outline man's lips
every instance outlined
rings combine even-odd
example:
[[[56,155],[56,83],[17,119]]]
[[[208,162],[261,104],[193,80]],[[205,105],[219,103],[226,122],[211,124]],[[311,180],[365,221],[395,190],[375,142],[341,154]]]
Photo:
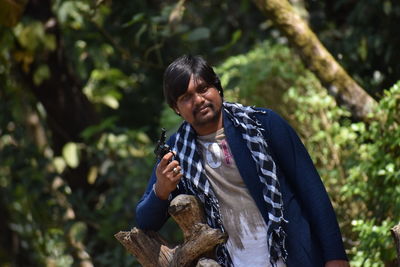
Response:
[[[204,111],[208,108],[211,108],[212,106],[211,102],[210,104],[208,104],[204,105],[199,108],[196,108],[193,113],[194,114],[200,113]]]

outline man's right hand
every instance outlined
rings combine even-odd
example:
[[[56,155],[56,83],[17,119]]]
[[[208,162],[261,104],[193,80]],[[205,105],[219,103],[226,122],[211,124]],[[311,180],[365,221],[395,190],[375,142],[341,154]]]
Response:
[[[172,152],[169,152],[161,159],[156,169],[157,180],[154,187],[155,193],[157,197],[163,200],[167,200],[171,192],[175,190],[178,183],[183,175],[181,172],[181,167],[179,166],[179,162],[175,160],[171,161],[173,156],[174,156]]]

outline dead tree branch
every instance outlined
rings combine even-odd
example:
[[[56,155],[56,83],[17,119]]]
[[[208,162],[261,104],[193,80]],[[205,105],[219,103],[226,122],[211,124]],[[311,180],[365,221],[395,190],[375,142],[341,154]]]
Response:
[[[194,196],[184,195],[180,195],[172,200],[168,210],[170,214],[182,230],[184,235],[184,243],[173,248],[157,233],[150,231],[146,231],[135,228],[128,232],[120,232],[115,235],[116,239],[122,243],[129,253],[133,254],[137,258],[138,262],[144,266],[155,267],[164,267],[171,266],[176,267],[194,265],[197,260],[206,255],[212,254],[212,252],[217,245],[227,241],[227,235],[218,230],[212,228],[206,224],[203,209],[200,203]],[[208,267],[219,266],[216,262],[210,259],[201,259],[196,266]]]

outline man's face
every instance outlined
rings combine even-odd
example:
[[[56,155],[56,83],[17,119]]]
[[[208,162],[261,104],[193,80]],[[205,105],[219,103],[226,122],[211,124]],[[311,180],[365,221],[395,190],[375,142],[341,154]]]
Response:
[[[207,85],[202,79],[194,79],[192,75],[186,92],[177,99],[175,110],[178,113],[189,123],[190,123],[199,135],[204,135],[212,133],[222,128],[222,115],[221,111],[222,105],[222,99],[215,87]]]

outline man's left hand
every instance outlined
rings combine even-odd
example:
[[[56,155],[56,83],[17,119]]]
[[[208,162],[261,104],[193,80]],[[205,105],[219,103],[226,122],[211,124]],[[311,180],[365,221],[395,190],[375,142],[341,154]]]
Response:
[[[334,260],[326,262],[325,267],[348,267],[350,266],[348,262],[349,261],[341,260]]]

